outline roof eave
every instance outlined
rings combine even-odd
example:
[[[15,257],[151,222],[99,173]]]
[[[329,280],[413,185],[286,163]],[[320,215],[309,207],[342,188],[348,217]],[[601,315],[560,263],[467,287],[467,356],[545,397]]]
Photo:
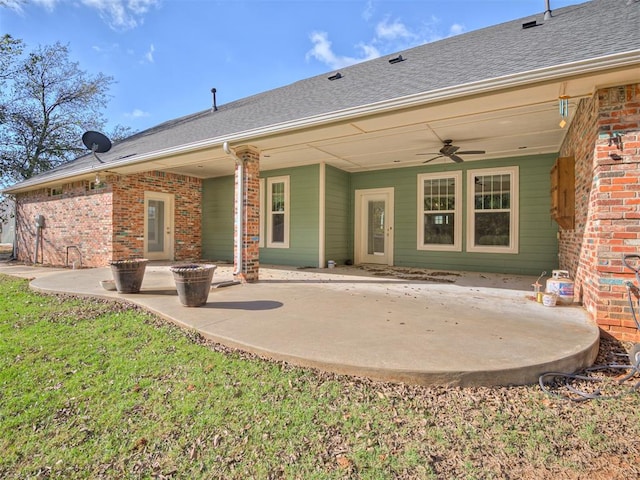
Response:
[[[168,157],[191,153],[215,147],[220,147],[226,142],[234,144],[245,143],[261,137],[285,133],[301,129],[325,125],[335,122],[349,120],[373,114],[383,113],[402,108],[407,108],[509,89],[572,77],[588,75],[606,71],[636,66],[640,64],[640,49],[631,51],[508,75],[405,96],[280,123],[253,129],[151,152],[105,164],[99,168],[89,167],[77,170],[70,174],[66,172],[50,176],[40,181],[26,181],[0,191],[5,194],[13,194],[25,192],[42,186],[107,170],[113,170],[120,167],[137,165]]]

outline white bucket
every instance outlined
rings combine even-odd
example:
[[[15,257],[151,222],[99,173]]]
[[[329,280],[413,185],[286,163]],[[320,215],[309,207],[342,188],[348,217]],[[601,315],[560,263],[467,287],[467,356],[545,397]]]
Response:
[[[556,294],[552,293],[544,293],[543,296],[543,305],[546,306],[552,307],[556,306],[557,299],[558,297]]]
[[[335,268],[336,263],[334,262],[336,261],[330,260],[328,262],[328,268]]]

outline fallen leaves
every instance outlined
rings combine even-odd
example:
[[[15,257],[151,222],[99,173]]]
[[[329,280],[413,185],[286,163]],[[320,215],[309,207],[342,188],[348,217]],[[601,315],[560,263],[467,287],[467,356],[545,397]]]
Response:
[[[343,455],[337,455],[336,458],[336,462],[339,468],[343,470],[347,470],[351,468],[353,464],[353,463],[347,456]]]

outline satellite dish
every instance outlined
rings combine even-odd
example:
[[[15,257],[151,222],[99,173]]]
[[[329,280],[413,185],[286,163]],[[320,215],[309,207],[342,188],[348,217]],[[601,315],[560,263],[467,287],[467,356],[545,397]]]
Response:
[[[83,134],[82,140],[85,146],[90,150],[95,153],[104,153],[109,151],[112,145],[110,140],[103,134],[99,132],[93,131],[88,131]]]
[[[85,146],[90,150],[91,150],[96,159],[101,163],[103,163],[101,159],[95,153],[104,153],[109,151],[112,145],[110,140],[103,134],[99,132],[93,131],[88,131],[83,134],[82,139]]]

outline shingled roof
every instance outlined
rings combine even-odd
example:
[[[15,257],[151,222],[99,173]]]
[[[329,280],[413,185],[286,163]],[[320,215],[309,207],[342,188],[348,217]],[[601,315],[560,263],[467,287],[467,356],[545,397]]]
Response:
[[[330,72],[219,106],[217,111],[207,110],[166,122],[132,136],[114,145],[109,152],[99,156],[107,164],[129,159],[133,162],[138,156],[214,139],[222,139],[241,133],[316,117],[385,101],[487,80],[502,78],[639,50],[640,46],[640,0],[592,0],[585,3],[554,10],[552,18],[545,20],[543,13],[455,36],[341,69],[339,79],[328,80],[338,72]],[[42,183],[53,177],[72,176],[96,162],[91,155],[86,155],[13,187],[23,187]],[[403,61],[392,64],[388,61],[402,54]],[[526,22],[531,28],[522,27]]]

